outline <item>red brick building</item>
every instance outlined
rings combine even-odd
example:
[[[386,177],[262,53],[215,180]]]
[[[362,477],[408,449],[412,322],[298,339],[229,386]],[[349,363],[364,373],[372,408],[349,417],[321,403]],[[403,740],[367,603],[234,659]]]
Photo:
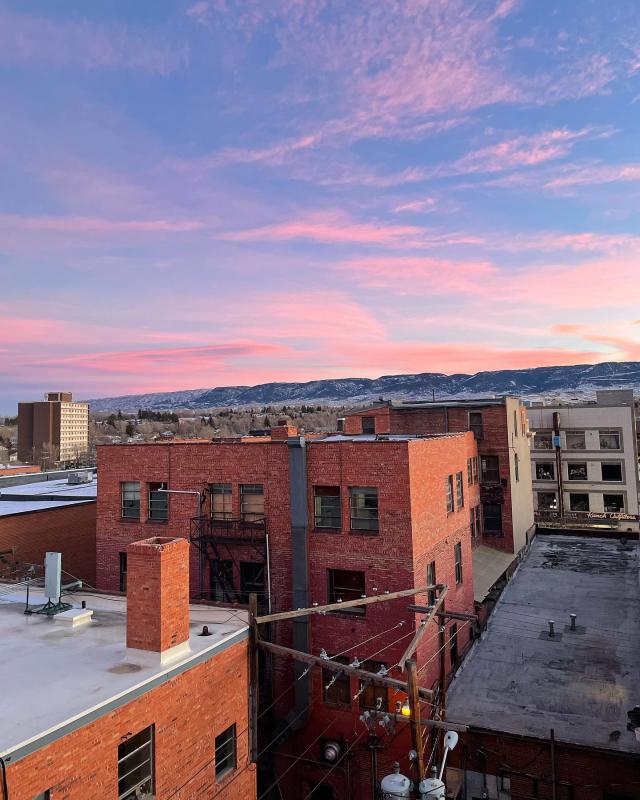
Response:
[[[344,419],[344,431],[349,434],[425,434],[472,431],[478,443],[481,515],[473,531],[473,546],[478,549],[475,555],[476,600],[481,602],[493,583],[513,560],[492,551],[500,550],[507,554],[518,554],[534,534],[534,521],[530,458],[530,439],[525,405],[516,396],[491,399],[436,401],[387,401],[352,413]]]
[[[95,586],[96,574],[96,480],[87,475],[87,482],[69,484],[69,476],[59,472],[50,481],[46,472],[21,478],[9,477],[0,480],[0,552],[4,553],[0,567],[0,576],[14,573],[24,565],[43,566],[46,551],[54,551],[62,553],[62,568],[66,574],[64,583],[71,582],[71,575]]]
[[[118,591],[130,581],[127,545],[143,536],[182,536],[191,538],[191,594],[195,597],[226,603],[245,603],[251,591],[259,594],[262,609],[275,612],[425,585],[427,580],[448,585],[447,611],[474,612],[471,560],[471,527],[478,515],[479,492],[476,443],[471,433],[416,437],[333,436],[304,439],[293,428],[275,428],[271,437],[239,442],[191,442],[98,447],[99,492],[97,534],[97,579],[99,588]],[[263,665],[277,702],[266,718],[269,741],[281,730],[285,738],[272,749],[274,771],[266,770],[265,784],[280,779],[284,797],[302,798],[316,787],[314,797],[355,798],[371,796],[371,752],[368,732],[358,717],[376,701],[393,712],[396,696],[373,684],[354,702],[358,682],[339,677],[327,691],[324,672],[316,668],[308,674],[281,658],[267,658]],[[366,660],[368,669],[388,668],[395,677],[402,674],[394,668],[423,616],[407,610],[411,599],[382,603],[367,609],[276,623],[268,633],[274,641],[306,652]],[[381,779],[391,761],[401,759],[408,767],[409,732],[405,721],[394,733],[381,736],[376,779]],[[438,627],[434,624],[417,653],[420,684],[430,688],[439,677]],[[454,670],[470,640],[470,624],[451,620],[445,627],[445,673]],[[325,777],[332,766],[322,763],[322,747],[328,737],[338,742],[359,775],[340,766]],[[417,596],[414,602],[425,604],[433,598]],[[365,776],[360,774],[360,761],[367,764]]]
[[[24,614],[24,596],[5,594],[0,609],[0,635],[9,652],[3,660],[3,675],[11,690],[4,693],[0,753],[5,770],[6,790],[2,796],[14,800],[85,800],[109,797],[119,800],[209,798],[255,800],[255,766],[249,762],[247,623],[215,607],[188,607],[188,545],[184,540],[154,537],[128,547],[130,578],[127,601],[111,596],[77,595],[76,608],[51,617]],[[209,636],[199,635],[204,623],[208,626]],[[32,590],[31,608],[40,600]],[[88,608],[78,607],[82,598]]]

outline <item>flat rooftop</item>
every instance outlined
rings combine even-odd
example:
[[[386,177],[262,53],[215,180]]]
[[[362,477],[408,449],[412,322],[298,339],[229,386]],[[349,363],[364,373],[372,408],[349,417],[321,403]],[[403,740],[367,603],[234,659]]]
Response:
[[[640,551],[637,542],[547,535],[537,537],[497,604],[481,639],[477,642],[450,687],[447,699],[448,718],[478,728],[548,740],[551,727],[558,741],[621,752],[640,754],[640,743],[627,728],[627,712],[640,703]],[[551,640],[548,636],[548,619],[554,619],[556,636]],[[569,631],[571,613],[577,613],[577,632]]]
[[[69,484],[67,479],[31,481],[23,484],[16,484],[0,488],[0,517],[16,514],[63,507],[67,507],[75,503],[90,502],[95,502],[97,497],[97,481],[95,477],[89,482],[77,484]]]
[[[398,442],[455,438],[464,436],[467,432],[452,432],[448,433],[420,434],[347,434],[339,433],[333,434],[328,434],[319,439],[315,439],[310,443],[320,442],[324,443],[349,442],[367,443],[376,442]]]
[[[93,719],[136,698],[146,691],[247,636],[246,611],[199,605],[190,607],[190,651],[169,664],[161,665],[158,654],[126,649],[126,602],[124,597],[79,592],[62,598],[80,609],[82,599],[93,612],[92,622],[73,628],[44,615],[24,615],[26,594],[0,583],[0,660],[3,684],[2,724],[0,728],[0,757],[15,760]],[[31,591],[30,602],[32,606],[43,602],[41,591]],[[210,636],[199,636],[203,625],[209,625]]]

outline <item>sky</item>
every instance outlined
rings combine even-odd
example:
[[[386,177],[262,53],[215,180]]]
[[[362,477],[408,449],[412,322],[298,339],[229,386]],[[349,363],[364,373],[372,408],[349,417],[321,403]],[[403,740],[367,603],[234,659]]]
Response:
[[[0,0],[0,413],[14,413],[17,399],[38,399],[44,390],[71,390],[79,398],[279,381],[433,371],[447,373],[640,359],[640,2],[630,0],[138,0]]]

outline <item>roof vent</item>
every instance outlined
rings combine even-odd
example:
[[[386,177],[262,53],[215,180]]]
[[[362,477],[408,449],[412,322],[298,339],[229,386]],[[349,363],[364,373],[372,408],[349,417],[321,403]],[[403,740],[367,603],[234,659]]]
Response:
[[[539,635],[538,639],[554,642],[560,641],[563,635],[555,630],[555,620],[548,620],[548,630],[542,631]]]

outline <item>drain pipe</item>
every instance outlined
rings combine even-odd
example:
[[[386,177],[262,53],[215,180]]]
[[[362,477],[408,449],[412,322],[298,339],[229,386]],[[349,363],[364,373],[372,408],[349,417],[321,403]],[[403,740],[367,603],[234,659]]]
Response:
[[[291,571],[293,595],[293,608],[309,608],[308,548],[307,474],[306,443],[303,435],[287,438],[289,465],[290,510],[292,539],[291,554]],[[299,728],[306,720],[309,704],[309,680],[308,671],[302,662],[296,661],[294,667],[296,677],[295,690],[295,704],[296,714],[302,718],[294,728]],[[309,625],[308,616],[293,618],[293,647],[301,652],[309,653]]]

